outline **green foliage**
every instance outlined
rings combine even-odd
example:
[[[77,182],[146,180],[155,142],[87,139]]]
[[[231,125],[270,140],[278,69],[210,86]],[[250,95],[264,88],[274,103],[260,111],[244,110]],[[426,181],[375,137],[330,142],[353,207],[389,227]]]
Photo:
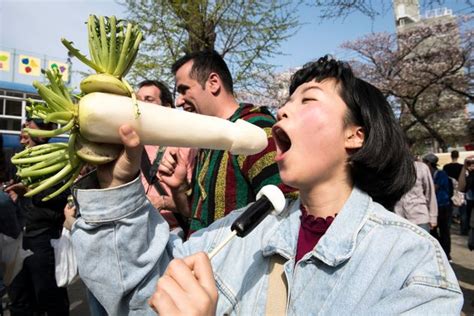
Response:
[[[296,14],[296,9],[301,3],[292,1],[266,1],[244,0],[236,1],[224,0],[212,1],[198,0],[194,1],[174,0],[140,1],[126,0],[121,3],[126,6],[129,13],[128,19],[139,22],[143,28],[146,40],[144,43],[130,74],[132,81],[136,82],[143,79],[157,79],[173,83],[173,78],[170,72],[171,64],[186,52],[207,49],[215,49],[224,57],[229,66],[235,82],[236,91],[258,91],[266,88],[272,78],[268,75],[274,67],[266,60],[280,53],[279,48],[281,43],[294,33],[299,25]]]

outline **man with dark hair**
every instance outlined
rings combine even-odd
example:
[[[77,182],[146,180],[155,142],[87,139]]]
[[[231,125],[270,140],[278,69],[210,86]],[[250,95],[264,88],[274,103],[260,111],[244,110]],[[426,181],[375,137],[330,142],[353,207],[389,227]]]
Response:
[[[462,164],[458,163],[459,153],[457,150],[452,150],[450,156],[451,154],[451,163],[449,163],[443,166],[443,171],[445,171],[449,177],[450,177],[457,180],[458,179],[461,172],[461,170],[463,166]]]
[[[177,75],[179,69],[192,60],[192,66],[189,73],[187,75],[198,82],[204,90],[211,72],[216,73],[221,80],[221,84],[225,88],[223,89],[233,96],[233,82],[231,74],[225,62],[218,52],[212,50],[207,50],[184,55],[184,56],[177,60],[172,66],[172,70],[173,74]]]
[[[239,104],[233,94],[233,84],[230,72],[223,58],[215,51],[202,51],[186,55],[181,58],[173,65],[172,70],[175,75],[177,92],[176,105],[187,111],[194,111],[200,114],[213,116],[233,122],[242,119],[258,126],[266,131],[268,139],[268,146],[258,154],[246,156],[232,155],[229,151],[203,149],[199,150],[196,161],[196,165],[191,183],[187,182],[182,171],[182,166],[184,162],[179,155],[166,155],[159,168],[161,177],[172,189],[177,204],[183,205],[182,201],[186,199],[185,192],[190,194],[191,209],[185,211],[181,208],[182,213],[191,217],[190,231],[194,232],[209,225],[216,220],[223,217],[233,210],[240,208],[255,200],[258,192],[264,185],[271,184],[277,185],[287,194],[294,190],[282,184],[275,161],[276,151],[275,146],[271,133],[271,128],[276,120],[264,106],[259,108],[249,104]]]
[[[460,153],[456,150],[451,151],[451,158],[452,162],[444,165],[442,170],[445,171],[450,178],[453,184],[453,195],[454,193],[454,189],[458,190],[457,189],[459,176],[461,175],[461,171],[463,167],[463,164],[458,163],[459,154]],[[459,223],[459,219],[466,211],[466,206],[467,205],[463,204],[459,206],[453,205],[453,221]]]
[[[138,88],[137,97],[140,100],[145,102],[158,104],[167,107],[175,107],[174,104],[172,95],[170,91],[167,86],[163,82],[156,80],[144,80],[138,84]]]

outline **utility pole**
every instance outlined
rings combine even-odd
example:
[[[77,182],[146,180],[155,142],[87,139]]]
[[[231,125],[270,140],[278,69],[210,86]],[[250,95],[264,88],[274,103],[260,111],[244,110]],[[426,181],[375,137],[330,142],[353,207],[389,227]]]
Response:
[[[72,59],[73,55],[68,51],[68,55],[66,63],[68,66],[68,74],[67,83],[66,81],[67,86],[70,86],[71,82],[72,74]]]

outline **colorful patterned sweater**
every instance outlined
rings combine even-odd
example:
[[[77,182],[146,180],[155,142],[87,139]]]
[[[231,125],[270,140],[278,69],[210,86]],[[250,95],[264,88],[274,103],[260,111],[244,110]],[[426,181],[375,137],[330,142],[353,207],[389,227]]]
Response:
[[[234,155],[227,151],[202,149],[198,152],[193,178],[193,184],[191,196],[192,217],[190,225],[190,233],[208,226],[214,221],[225,216],[230,212],[245,206],[256,199],[256,195],[262,187],[268,184],[278,185],[286,195],[290,193],[296,195],[295,189],[282,184],[279,174],[278,166],[274,160],[276,153],[275,144],[272,137],[271,128],[276,120],[267,109],[262,107],[258,108],[248,104],[241,104],[238,110],[228,120],[234,122],[238,119],[242,119],[263,128],[267,134],[268,140],[268,146],[260,153],[248,156]]]

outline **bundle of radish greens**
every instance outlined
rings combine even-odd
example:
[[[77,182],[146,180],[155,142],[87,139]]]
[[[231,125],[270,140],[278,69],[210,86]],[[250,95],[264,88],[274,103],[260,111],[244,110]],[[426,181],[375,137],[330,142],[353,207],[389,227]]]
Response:
[[[59,127],[53,130],[23,129],[32,137],[53,137],[67,133],[69,138],[67,143],[49,143],[27,148],[12,157],[12,161],[17,167],[19,176],[28,189],[25,196],[30,197],[54,186],[56,190],[42,199],[44,201],[55,197],[72,185],[85,163],[96,165],[108,163],[116,159],[122,151],[118,130],[121,125],[129,124],[136,130],[143,144],[229,150],[232,154],[256,154],[267,146],[267,136],[265,131],[243,120],[234,123],[218,118],[180,111],[144,102],[138,101],[131,87],[124,78],[132,66],[143,38],[140,28],[136,25],[116,18],[91,15],[87,22],[89,45],[89,59],[76,49],[71,41],[61,40],[71,54],[96,71],[80,83],[81,97],[74,97],[66,87],[57,68],[45,71],[48,84],[44,85],[36,81],[33,84],[44,102],[31,102],[27,109],[31,118],[41,119],[46,123],[55,123]]]

